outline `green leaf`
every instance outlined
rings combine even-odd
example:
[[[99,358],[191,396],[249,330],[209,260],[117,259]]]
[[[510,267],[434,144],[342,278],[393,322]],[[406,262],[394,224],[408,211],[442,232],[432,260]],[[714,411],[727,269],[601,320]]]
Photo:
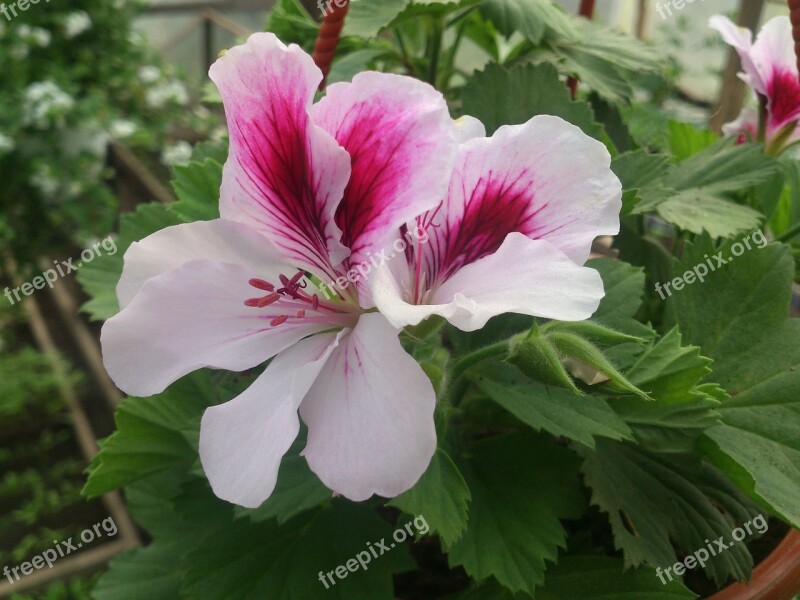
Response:
[[[719,248],[723,256],[732,260],[710,273],[702,285],[696,284],[673,294],[668,301],[670,320],[678,324],[687,340],[700,346],[704,354],[715,360],[713,379],[731,394],[718,408],[723,424],[707,431],[706,451],[709,457],[751,495],[770,506],[794,526],[800,526],[800,419],[800,321],[788,318],[795,263],[787,246],[772,243],[762,249],[754,248],[733,259],[731,252],[732,240]],[[718,252],[707,238],[687,247],[683,259],[676,267],[676,272],[681,272],[706,261],[705,256]]]
[[[729,541],[731,531],[739,524],[756,516],[757,511],[746,498],[725,476],[710,465],[700,463],[694,455],[670,456],[651,453],[629,444],[598,439],[595,451],[579,450],[586,458],[582,469],[587,483],[592,489],[592,501],[608,514],[612,528],[616,547],[623,550],[626,566],[638,566],[644,562],[664,568],[677,562],[676,546],[686,553],[705,547],[708,541],[723,536]],[[753,561],[745,545],[735,544],[710,559],[704,571],[720,585],[732,576],[739,580],[749,576]]]
[[[697,438],[705,429],[719,423],[719,414],[713,410],[720,403],[715,399],[725,395],[724,391],[713,385],[700,385],[700,381],[711,372],[709,365],[712,361],[700,355],[699,347],[692,346],[681,347],[681,337],[676,327],[652,344],[626,373],[631,382],[648,391],[654,402],[643,403],[622,399],[610,399],[609,404],[633,430],[640,444],[651,449],[670,452],[689,451]]]
[[[179,200],[169,207],[182,221],[189,222],[201,220],[210,220],[219,218],[219,199],[223,165],[212,159],[207,158],[202,162],[193,161],[185,165],[174,166],[172,185]]]
[[[109,569],[101,578],[91,594],[94,600],[129,600],[133,598],[146,598],[150,600],[174,600],[179,597],[182,583],[182,572],[175,567],[181,562],[183,550],[178,543],[161,543],[157,542],[145,548],[134,549],[112,559],[109,565]]]
[[[469,462],[463,467],[472,497],[468,527],[463,536],[447,550],[450,566],[461,565],[471,577],[479,581],[492,576],[510,590],[533,594],[534,588],[542,583],[546,561],[555,562],[559,548],[565,548],[566,534],[559,518],[579,518],[585,506],[577,471],[578,463],[573,453],[554,444],[549,437],[529,434],[508,434],[481,441],[471,449]]]
[[[365,0],[351,3],[348,15],[345,21],[344,35],[368,38],[376,37],[381,30],[392,22],[410,4],[412,0]]]
[[[190,466],[197,458],[197,448],[187,440],[186,431],[199,429],[199,422],[205,408],[215,403],[215,389],[207,372],[199,371],[178,381],[162,394],[147,398],[126,398],[119,407],[115,416],[117,430],[102,442],[100,452],[91,463],[88,480],[82,493],[89,497],[95,497],[107,492],[130,484],[151,475],[179,466]]]
[[[576,36],[548,38],[548,45],[555,56],[561,70],[577,75],[581,81],[597,92],[600,96],[614,102],[629,103],[633,93],[631,82],[645,73],[657,71],[659,65],[660,57],[655,49],[630,36],[583,19],[577,19],[574,24],[577,29]]]
[[[355,75],[363,71],[368,70],[371,64],[380,57],[386,54],[385,50],[378,48],[364,48],[350,53],[336,59],[333,64],[327,80],[329,84],[340,82],[350,82]]]
[[[534,44],[539,44],[548,29],[552,29],[559,36],[575,36],[573,24],[561,7],[550,0],[487,0],[482,6],[482,11],[494,23],[498,30],[507,37],[511,36],[514,32],[519,32]]]
[[[740,232],[754,230],[764,218],[761,213],[747,206],[740,205],[709,192],[709,188],[697,188],[683,191],[659,203],[657,209],[658,215],[666,221],[683,230],[698,234],[707,232],[713,237],[727,237]]]
[[[544,430],[554,435],[567,437],[591,448],[595,446],[595,437],[600,436],[618,440],[625,439],[632,440],[632,432],[622,419],[600,398],[578,396],[566,389],[546,386],[529,379],[513,366],[498,362],[486,364],[472,371],[472,378],[484,393],[522,422],[538,431]]]
[[[303,514],[280,528],[274,521],[258,523],[240,520],[209,533],[209,541],[186,556],[188,570],[183,591],[187,597],[209,600],[226,600],[233,598],[244,600],[294,600],[300,598],[327,598],[339,600],[394,600],[392,574],[413,568],[414,564],[408,554],[407,544],[397,543],[392,539],[392,527],[367,506],[340,500],[325,508]],[[349,560],[358,569],[352,572],[345,570],[346,578],[341,580],[333,573],[339,566],[346,567]],[[334,583],[327,582],[328,588],[319,579],[331,572]],[[389,550],[382,554],[378,541],[383,541]],[[366,564],[366,569],[357,564],[357,556],[361,556]],[[375,548],[377,558],[368,551],[371,546]]]
[[[623,197],[623,215],[630,213],[638,203],[642,202],[646,198],[650,198],[655,194],[665,194],[659,183],[669,166],[670,158],[663,154],[652,154],[642,149],[619,155],[612,160],[612,169],[622,183],[624,192]]]
[[[417,483],[409,490],[393,499],[389,504],[398,508],[411,515],[423,515],[432,530],[439,534],[445,545],[451,545],[459,539],[467,525],[468,517],[468,507],[471,497],[470,491],[461,473],[444,450],[439,447],[426,471]]]
[[[316,475],[310,471],[306,459],[291,452],[283,457],[280,468],[276,488],[267,500],[258,509],[248,509],[241,507],[236,507],[236,516],[249,519],[254,522],[266,521],[275,518],[280,525],[305,511],[314,508],[332,497],[330,490],[322,484]]]
[[[181,223],[180,219],[170,211],[166,205],[154,203],[139,206],[136,211],[122,216],[119,238],[116,242],[117,252],[113,255],[103,254],[78,271],[77,277],[84,290],[92,299],[83,305],[81,310],[90,314],[92,320],[106,320],[119,311],[119,306],[116,294],[116,286],[122,271],[124,253],[133,242],[144,238],[158,230]]]
[[[625,571],[623,561],[615,558],[596,556],[569,556],[561,559],[557,565],[548,570],[544,587],[536,592],[537,600],[634,600],[674,600],[698,597],[678,581],[668,581],[665,585],[658,579],[654,568],[642,567]]]
[[[668,125],[669,143],[672,155],[679,161],[685,160],[687,158],[698,153],[712,145],[719,140],[719,136],[710,130],[702,129],[698,129],[690,124],[671,120]]]
[[[491,136],[501,125],[525,123],[536,115],[546,114],[558,116],[581,128],[586,134],[596,138],[602,138],[604,134],[602,127],[595,123],[592,109],[584,102],[572,100],[566,87],[562,84],[554,67],[548,64],[535,65],[531,64],[520,65],[510,69],[491,63],[483,71],[475,73],[469,80],[462,93],[463,112],[481,120]],[[497,95],[497,90],[504,90],[502,95]]]

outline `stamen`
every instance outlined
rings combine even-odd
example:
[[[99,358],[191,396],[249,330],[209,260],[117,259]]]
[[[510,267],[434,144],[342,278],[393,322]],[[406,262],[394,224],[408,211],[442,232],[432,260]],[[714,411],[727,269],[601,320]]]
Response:
[[[256,278],[249,279],[249,284],[255,288],[271,292],[275,290],[274,285],[264,280]]]
[[[274,327],[279,325],[285,322],[289,317],[288,315],[281,315],[279,316],[274,318],[270,321],[270,325]]]
[[[317,294],[316,293],[312,296],[311,300],[311,304],[312,310],[316,311],[318,309],[319,305],[319,298]]]
[[[280,299],[280,294],[274,292],[260,299],[257,306],[260,308],[267,306],[275,302]]]
[[[296,318],[303,318],[305,315],[305,310],[301,309],[296,312]]]

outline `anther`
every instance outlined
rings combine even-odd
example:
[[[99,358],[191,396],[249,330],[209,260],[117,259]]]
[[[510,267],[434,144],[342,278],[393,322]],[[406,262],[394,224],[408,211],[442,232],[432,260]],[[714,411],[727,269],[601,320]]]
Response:
[[[274,292],[260,299],[257,305],[260,309],[275,302],[280,298],[280,294]]]
[[[279,316],[274,318],[270,321],[270,325],[274,327],[279,325],[285,322],[289,317],[288,315],[281,315]]]
[[[303,318],[305,315],[305,310],[301,309],[296,312],[296,318]]]
[[[274,285],[264,280],[256,278],[249,279],[249,284],[255,288],[271,292],[275,289]]]

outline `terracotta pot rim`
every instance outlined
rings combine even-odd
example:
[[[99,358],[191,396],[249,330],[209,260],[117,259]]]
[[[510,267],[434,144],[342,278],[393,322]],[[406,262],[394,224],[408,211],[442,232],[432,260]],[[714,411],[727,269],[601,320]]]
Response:
[[[790,600],[800,592],[800,531],[792,529],[772,552],[760,563],[756,567],[749,582],[738,582],[727,587],[708,598],[708,600]]]

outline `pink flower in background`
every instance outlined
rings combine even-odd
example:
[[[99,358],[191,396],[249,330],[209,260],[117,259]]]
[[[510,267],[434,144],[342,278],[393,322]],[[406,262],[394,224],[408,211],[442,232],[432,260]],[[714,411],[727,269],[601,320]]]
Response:
[[[258,507],[274,490],[280,460],[299,432],[298,409],[308,427],[308,443],[303,453],[313,471],[333,490],[353,500],[363,500],[375,493],[391,498],[411,487],[425,470],[436,447],[433,387],[417,362],[402,349],[396,330],[379,313],[364,314],[370,300],[354,286],[328,300],[319,293],[321,287],[389,245],[395,232],[418,214],[434,208],[445,194],[457,147],[455,129],[442,96],[428,85],[413,79],[381,73],[361,73],[349,84],[331,85],[324,100],[312,105],[322,75],[311,59],[298,46],[285,47],[273,34],[255,34],[244,45],[231,49],[210,70],[224,101],[232,142],[223,174],[219,220],[175,226],[156,233],[129,248],[118,290],[121,312],[104,324],[102,339],[105,365],[118,386],[131,395],[157,394],[180,377],[205,366],[242,372],[274,358],[262,375],[241,396],[206,411],[201,426],[200,455],[207,475],[217,496],[248,507]]]
[[[604,293],[602,281],[596,270],[581,266],[588,258],[592,242],[597,236],[617,234],[621,207],[621,184],[610,168],[610,155],[603,144],[585,135],[581,130],[557,117],[539,116],[522,125],[502,127],[488,139],[482,124],[472,118],[465,127],[448,192],[442,205],[418,218],[417,224],[429,230],[429,242],[408,252],[406,261],[394,261],[379,267],[371,280],[374,299],[381,313],[395,326],[413,325],[432,315],[440,315],[463,331],[481,329],[492,316],[510,312],[570,321],[586,319],[594,313]]]
[[[768,151],[777,154],[800,140],[800,129],[797,124],[800,119],[800,80],[798,74],[791,23],[789,17],[777,17],[764,24],[754,44],[749,29],[741,28],[725,17],[717,15],[711,18],[710,26],[721,33],[724,40],[735,48],[741,59],[743,73],[739,75],[758,95],[766,99],[766,120],[764,124],[765,140]],[[737,128],[737,124],[752,128],[753,113],[744,114],[725,131],[728,135],[738,135],[747,129]]]

